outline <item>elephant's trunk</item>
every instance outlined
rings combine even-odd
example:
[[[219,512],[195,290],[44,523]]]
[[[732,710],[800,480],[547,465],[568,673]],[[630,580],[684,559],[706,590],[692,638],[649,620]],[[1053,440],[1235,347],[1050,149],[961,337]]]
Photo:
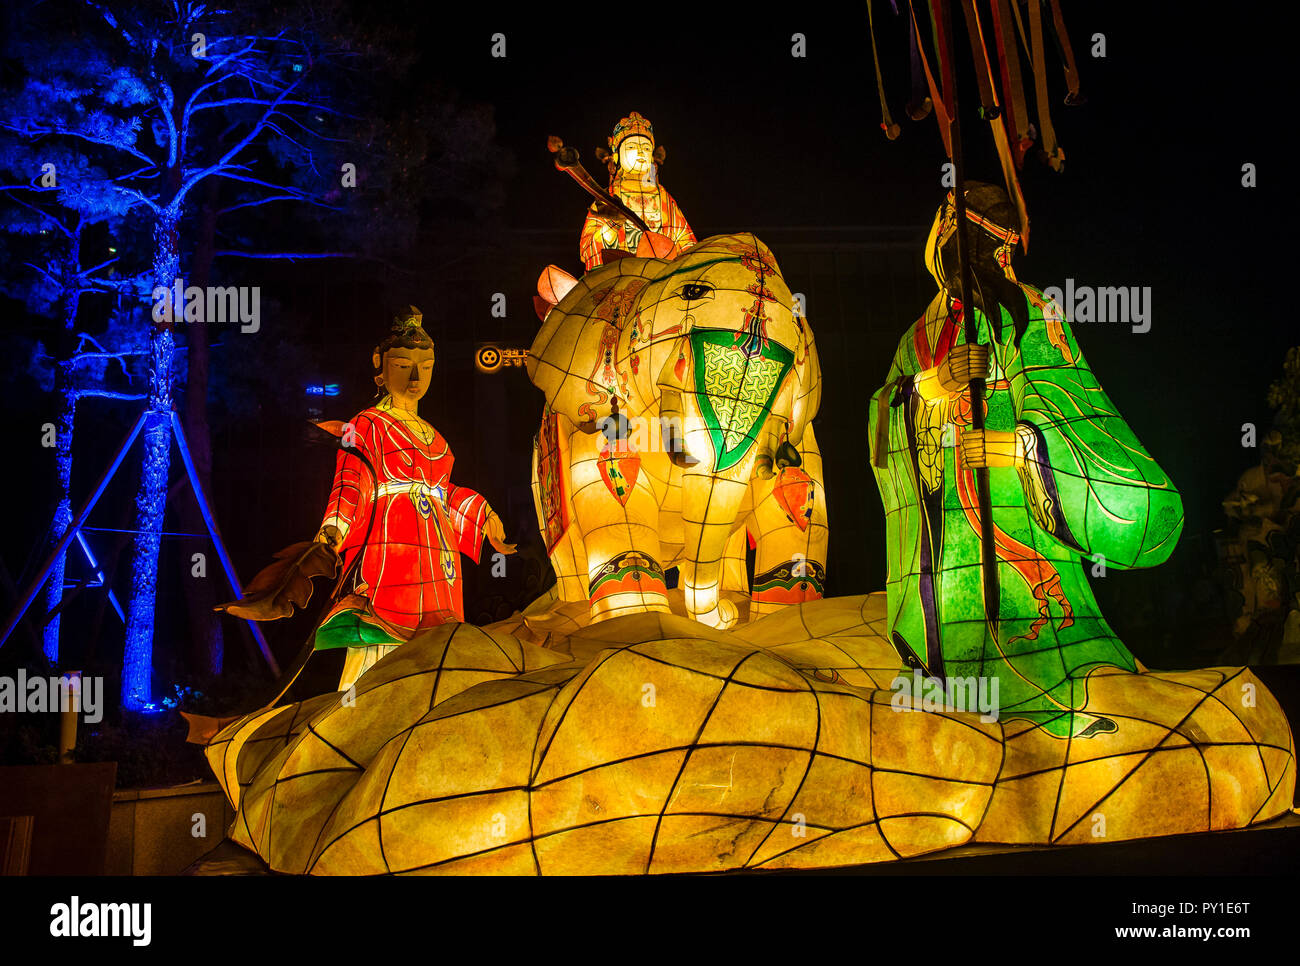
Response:
[[[682,515],[685,562],[680,569],[687,612],[695,619],[722,630],[735,625],[739,616],[736,605],[719,597],[728,540],[735,528],[740,507],[747,493],[747,483],[735,478],[688,472],[682,481]]]

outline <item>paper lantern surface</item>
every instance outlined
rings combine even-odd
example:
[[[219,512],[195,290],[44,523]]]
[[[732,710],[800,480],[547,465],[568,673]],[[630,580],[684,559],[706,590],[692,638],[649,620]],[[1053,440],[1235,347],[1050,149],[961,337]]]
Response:
[[[527,643],[501,630],[451,624],[425,631],[369,669],[357,683],[353,705],[336,693],[251,716],[227,727],[206,751],[237,813],[230,835],[278,871],[320,874],[625,874],[826,867],[899,859],[978,841],[1047,845],[1235,828],[1273,818],[1289,810],[1295,782],[1293,737],[1277,702],[1247,669],[1226,669],[1160,674],[1101,669],[1090,674],[1088,713],[1118,720],[1121,728],[1086,741],[1060,742],[1024,721],[989,721],[976,710],[900,708],[898,683],[910,675],[885,637],[886,599],[880,594],[803,603],[726,632],[674,614],[645,613],[592,623],[564,640],[566,654]],[[1097,813],[1106,816],[1104,836],[1094,833]],[[1241,705],[1245,685],[1256,695],[1252,706]]]
[[[771,251],[751,233],[708,238],[674,259],[622,258],[588,272],[551,307],[529,353],[528,372],[547,400],[535,451],[533,481],[538,517],[559,585],[554,604],[587,601],[596,620],[639,612],[668,612],[667,571],[678,568],[688,616],[714,627],[732,627],[741,617],[729,593],[746,593],[751,617],[823,595],[828,528],[820,449],[810,423],[820,405],[821,377],[811,326],[796,304]],[[538,291],[544,302],[556,293],[547,270]],[[746,569],[746,543],[755,547],[754,577]],[[544,627],[549,617],[529,607],[529,619]]]

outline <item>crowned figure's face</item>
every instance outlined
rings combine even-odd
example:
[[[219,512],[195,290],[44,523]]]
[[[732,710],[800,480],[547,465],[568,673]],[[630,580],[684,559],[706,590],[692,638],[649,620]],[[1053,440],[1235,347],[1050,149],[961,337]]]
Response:
[[[416,349],[393,347],[384,352],[381,374],[382,385],[392,395],[394,404],[404,409],[414,410],[418,402],[426,393],[430,385],[435,356],[433,347]]]
[[[650,170],[653,158],[654,146],[650,139],[643,135],[633,135],[626,138],[619,144],[618,153],[618,164],[624,174],[642,177]]]

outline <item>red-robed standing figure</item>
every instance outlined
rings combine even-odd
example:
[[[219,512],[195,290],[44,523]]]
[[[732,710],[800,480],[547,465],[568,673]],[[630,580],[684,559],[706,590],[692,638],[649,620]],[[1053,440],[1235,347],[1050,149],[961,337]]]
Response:
[[[451,481],[454,458],[447,441],[416,410],[429,387],[434,363],[434,343],[422,326],[422,314],[412,306],[395,319],[388,337],[375,348],[372,359],[381,398],[347,423],[325,426],[339,434],[341,443],[331,495],[320,530],[311,544],[300,544],[279,554],[285,560],[257,576],[240,602],[222,607],[237,616],[266,620],[287,615],[310,596],[309,577],[343,573],[333,603],[314,636],[315,650],[345,647],[348,652],[339,688],[345,690],[382,656],[421,631],[439,624],[464,621],[461,553],[477,561],[485,535],[500,553],[514,553],[515,546],[505,543],[502,523],[481,494]]]

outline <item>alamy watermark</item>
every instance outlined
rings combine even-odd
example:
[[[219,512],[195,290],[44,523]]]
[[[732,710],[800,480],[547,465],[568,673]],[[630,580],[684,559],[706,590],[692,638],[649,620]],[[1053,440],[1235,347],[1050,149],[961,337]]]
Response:
[[[82,902],[79,896],[73,894],[68,902],[55,903],[50,910],[50,936],[57,938],[130,938],[134,946],[149,946],[151,941],[151,902],[130,902],[108,903]]]
[[[987,723],[997,721],[999,716],[999,679],[995,676],[937,678],[927,676],[915,669],[910,676],[900,674],[891,684],[891,690],[895,692],[889,704],[896,711],[938,711],[953,710],[980,714],[980,720]]]
[[[241,333],[256,333],[260,327],[260,286],[186,286],[183,279],[177,278],[171,286],[156,286],[152,294],[153,307],[152,318],[157,325],[171,324],[175,321],[198,324],[227,325],[239,324]]]
[[[637,452],[661,452],[674,453],[681,452],[686,432],[684,420],[680,416],[672,415],[627,417],[621,414],[603,416],[594,421],[595,430],[603,435],[610,443],[623,439]]]
[[[16,677],[0,676],[0,712],[34,713],[75,711],[82,714],[87,725],[99,723],[103,716],[104,678],[96,676],[65,675],[59,676],[28,676],[25,668],[19,668]]]
[[[1057,286],[1045,288],[1043,294],[1071,324],[1106,323],[1130,325],[1135,333],[1144,333],[1150,330],[1151,322],[1152,295],[1150,286],[1120,286],[1098,287],[1076,284],[1074,278],[1067,278],[1064,289]]]

